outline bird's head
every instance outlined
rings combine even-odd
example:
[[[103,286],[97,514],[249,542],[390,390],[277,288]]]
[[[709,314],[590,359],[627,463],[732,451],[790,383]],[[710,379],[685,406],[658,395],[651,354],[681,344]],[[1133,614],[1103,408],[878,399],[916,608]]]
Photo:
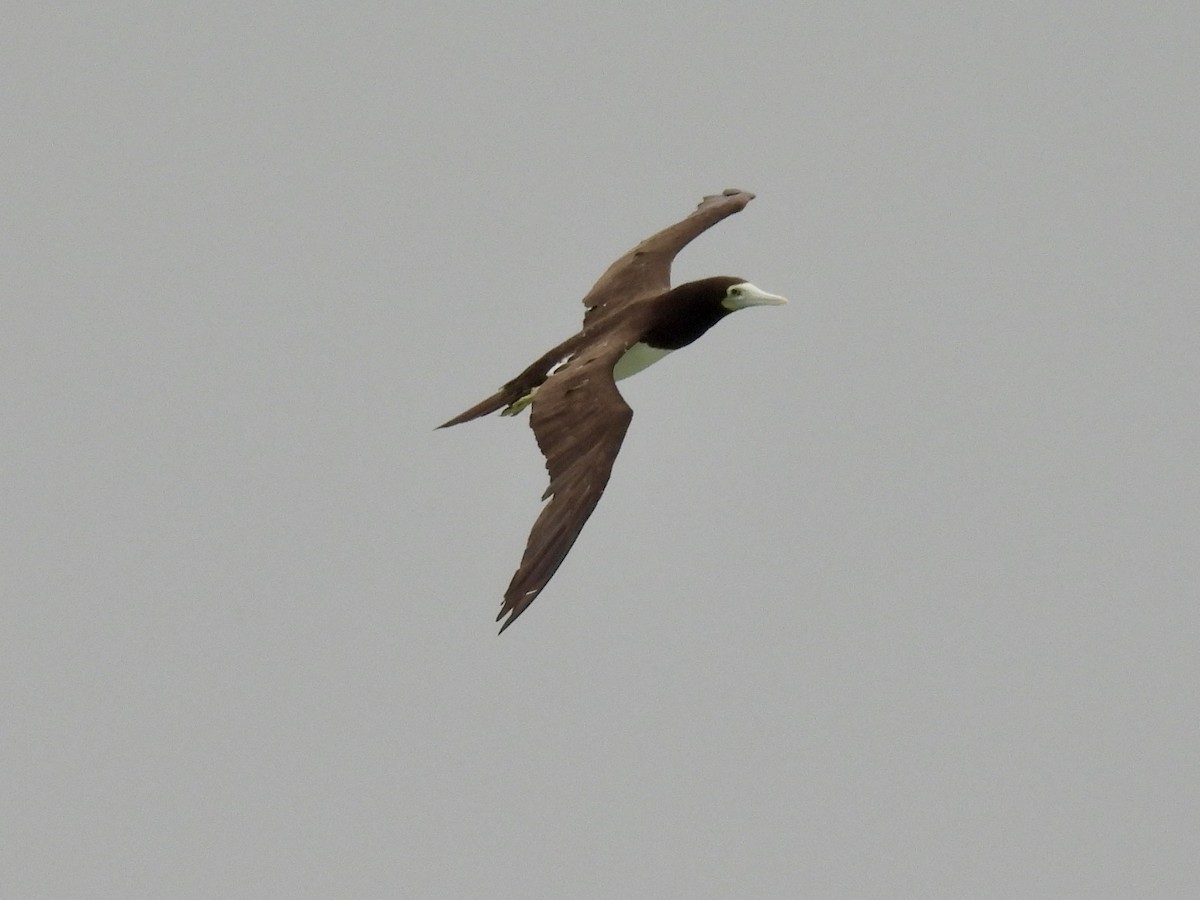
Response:
[[[725,282],[723,295],[719,299],[720,305],[730,312],[754,306],[774,306],[786,304],[787,300],[784,297],[768,293],[751,283],[739,278],[725,277],[718,280]]]
[[[673,289],[662,298],[672,311],[663,321],[658,322],[644,338],[654,347],[677,349],[694,341],[720,320],[737,310],[753,306],[781,305],[787,302],[783,297],[767,293],[744,279],[730,276],[716,276],[683,284]]]

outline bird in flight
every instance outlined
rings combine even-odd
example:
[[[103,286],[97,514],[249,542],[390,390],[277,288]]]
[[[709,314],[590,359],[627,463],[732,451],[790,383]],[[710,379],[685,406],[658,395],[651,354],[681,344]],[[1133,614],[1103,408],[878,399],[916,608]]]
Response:
[[[753,306],[781,305],[788,302],[738,277],[717,276],[670,287],[670,268],[677,253],[705,230],[742,209],[755,197],[752,193],[731,189],[705,198],[689,216],[646,239],[611,265],[583,299],[584,322],[581,330],[543,355],[491,396],[438,427],[445,428],[495,412],[511,416],[531,405],[530,424],[549,471],[549,485],[542,498],[546,503],[531,530],[523,557],[506,591],[497,621],[507,616],[501,634],[529,607],[559,568],[602,495],[633,414],[615,384],[696,340],[730,312]]]

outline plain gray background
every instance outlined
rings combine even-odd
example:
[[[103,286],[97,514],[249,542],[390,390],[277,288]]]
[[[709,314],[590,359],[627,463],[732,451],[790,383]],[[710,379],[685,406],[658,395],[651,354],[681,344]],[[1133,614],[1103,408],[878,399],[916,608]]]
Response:
[[[1199,429],[1200,12],[1190,3],[808,4],[203,4],[16,5],[6,16],[2,138],[3,700],[0,894],[7,898],[519,897],[1186,898],[1200,896]],[[734,315],[694,346],[622,386],[636,416],[605,499],[550,588],[501,639],[492,620],[537,510],[545,474],[524,417],[432,431],[580,325],[579,299],[614,257],[726,186],[756,191],[759,199],[687,248],[675,277],[739,274],[793,303]]]

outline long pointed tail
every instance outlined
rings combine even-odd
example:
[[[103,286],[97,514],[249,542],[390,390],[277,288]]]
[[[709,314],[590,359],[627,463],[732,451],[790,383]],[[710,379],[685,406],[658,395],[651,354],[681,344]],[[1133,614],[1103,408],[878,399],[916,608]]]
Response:
[[[438,427],[444,428],[463,423],[524,401],[511,412],[518,412],[526,407],[531,393],[547,379],[549,371],[573,353],[585,335],[581,332],[546,353],[515,378],[507,383],[491,396]]]
[[[502,409],[520,398],[520,393],[516,392],[509,386],[505,386],[491,396],[439,426],[437,428],[445,428],[472,420],[489,414]]]

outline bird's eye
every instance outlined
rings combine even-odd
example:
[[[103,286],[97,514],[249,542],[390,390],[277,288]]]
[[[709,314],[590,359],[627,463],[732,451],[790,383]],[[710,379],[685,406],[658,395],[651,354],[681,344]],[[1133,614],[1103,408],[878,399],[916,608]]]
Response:
[[[736,287],[731,287],[729,290],[729,294],[732,296],[739,296],[742,292],[740,288]]]

